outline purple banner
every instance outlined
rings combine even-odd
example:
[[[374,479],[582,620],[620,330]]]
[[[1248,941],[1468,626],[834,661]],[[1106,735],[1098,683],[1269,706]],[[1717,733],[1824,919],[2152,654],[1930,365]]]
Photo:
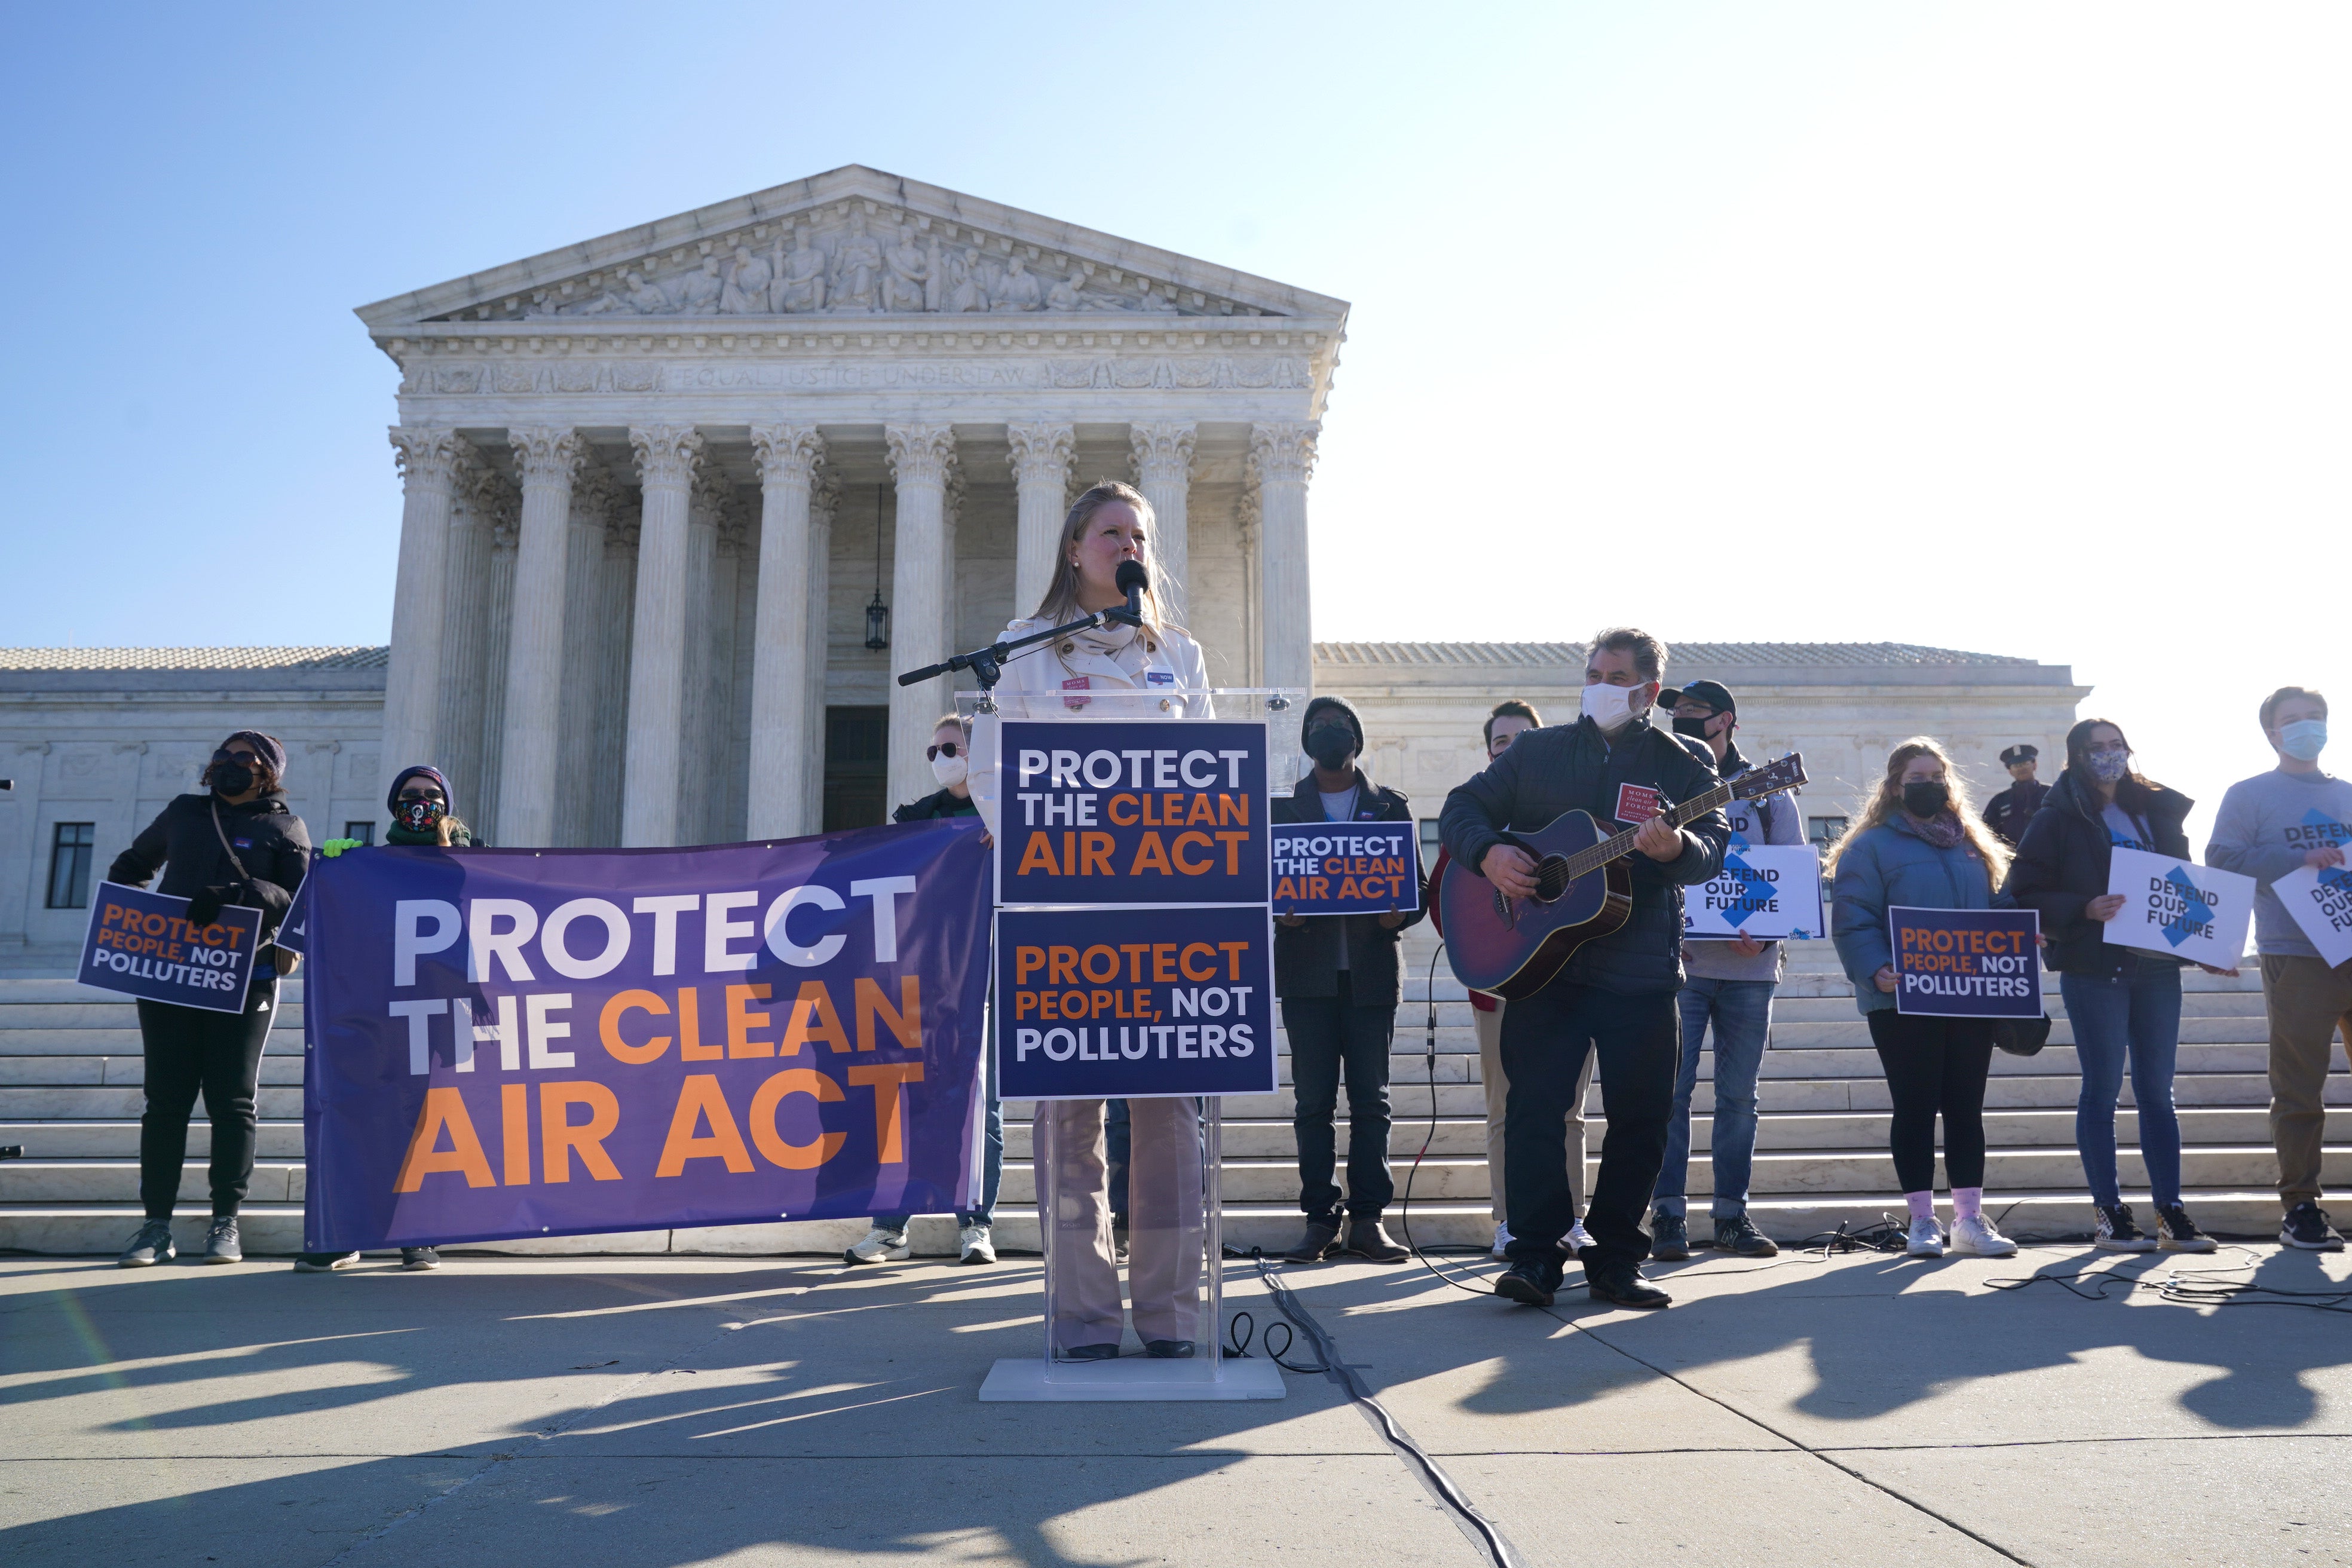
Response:
[[[988,979],[988,857],[976,817],[835,833],[778,843],[675,849],[552,851],[367,847],[314,862],[306,889],[306,1249],[320,1251],[962,1208],[972,1200],[981,1130],[982,1014]]]

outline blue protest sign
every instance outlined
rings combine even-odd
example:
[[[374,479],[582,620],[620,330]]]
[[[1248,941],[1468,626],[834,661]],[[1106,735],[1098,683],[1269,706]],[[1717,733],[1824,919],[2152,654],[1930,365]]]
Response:
[[[1925,909],[1896,906],[1889,909],[1898,1013],[1911,1016],[2038,1018],[2043,1016],[2038,950],[2038,913],[2029,910]]]
[[[190,900],[101,881],[93,902],[77,975],[86,984],[146,999],[216,1011],[242,1013],[260,936],[260,910],[226,906],[214,923],[197,928],[185,919]]]
[[[1416,824],[1408,822],[1276,823],[1270,829],[1273,862],[1272,908],[1287,917],[1411,911],[1418,908],[1421,884]]]
[[[1054,722],[1007,720],[1002,726],[998,897],[1001,906],[1265,903],[1268,888],[1266,738],[1265,722],[1081,720]]]
[[[999,1093],[1007,1100],[1066,1100],[1267,1093],[1276,1089],[1270,922],[1265,908],[1194,908],[1003,910],[997,919],[997,1057]]]

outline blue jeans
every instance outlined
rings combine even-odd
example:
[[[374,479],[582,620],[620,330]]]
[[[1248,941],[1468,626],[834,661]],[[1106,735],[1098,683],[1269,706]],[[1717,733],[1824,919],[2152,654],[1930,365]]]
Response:
[[[992,1091],[987,1097],[984,1112],[982,1176],[979,1207],[956,1214],[959,1226],[992,1224],[992,1215],[1000,1188],[1003,1160],[1003,1137],[1001,1102]],[[873,1226],[888,1230],[903,1230],[913,1215],[908,1214],[873,1216]]]
[[[1667,1145],[1654,1200],[1656,1211],[1679,1216],[1686,1212],[1685,1192],[1691,1136],[1690,1113],[1700,1055],[1711,1021],[1714,1033],[1712,1142],[1713,1183],[1712,1216],[1720,1219],[1743,1215],[1747,1206],[1758,1118],[1757,1083],[1768,1042],[1776,983],[1691,977],[1678,994],[1681,1021],[1681,1060],[1669,1121]]]
[[[2181,1140],[2172,1093],[2182,1007],[2180,973],[2177,965],[2135,960],[2132,967],[2109,979],[2062,973],[2060,988],[2074,1031],[2081,1076],[2074,1132],[2088,1186],[2096,1204],[2111,1207],[2120,1201],[2115,1119],[2127,1058],[2137,1112],[2140,1145],[2155,1203],[2160,1209],[2180,1202]]]

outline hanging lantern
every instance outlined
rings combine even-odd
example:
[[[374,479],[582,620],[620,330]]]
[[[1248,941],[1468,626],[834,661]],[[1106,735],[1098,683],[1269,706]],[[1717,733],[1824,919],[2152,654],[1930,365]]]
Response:
[[[866,608],[866,647],[871,651],[883,651],[888,647],[888,609],[880,592],[883,566],[881,527],[882,487],[877,485],[876,523],[877,558],[874,597]]]

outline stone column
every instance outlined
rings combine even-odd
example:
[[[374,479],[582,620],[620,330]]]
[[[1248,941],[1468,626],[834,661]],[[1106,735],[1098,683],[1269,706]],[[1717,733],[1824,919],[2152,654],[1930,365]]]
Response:
[[[1061,527],[1066,512],[1069,468],[1074,455],[1074,426],[1068,424],[1008,425],[1007,431],[1017,496],[1016,555],[1013,613],[1015,617],[1028,617],[1045,595],[1054,570]]]
[[[521,479],[521,498],[508,657],[498,819],[491,842],[502,847],[541,847],[553,845],[572,522],[572,491],[585,449],[575,431],[552,427],[532,427],[509,431]]]
[[[500,481],[470,450],[457,475],[445,573],[444,653],[434,756],[400,758],[393,766],[426,761],[439,767],[450,782],[455,810],[467,821],[482,826],[486,839],[496,816],[488,808],[482,741],[489,691],[499,666],[492,662],[494,530],[501,509]]]
[[[1319,429],[1318,422],[1256,424],[1252,428],[1251,460],[1260,492],[1262,668],[1265,685],[1307,689],[1312,680],[1312,645],[1307,497]]]
[[[1183,626],[1190,589],[1188,496],[1196,426],[1190,423],[1150,423],[1129,426],[1137,487],[1152,507],[1157,529],[1150,546],[1160,577],[1154,589],[1162,614]]]
[[[464,445],[452,429],[394,426],[388,433],[404,481],[404,502],[378,783],[388,790],[392,775],[409,763],[436,753],[439,692],[444,672],[446,565],[456,471]]]
[[[632,427],[629,437],[639,471],[643,496],[633,619],[622,833],[624,847],[666,847],[678,842],[681,730],[684,717],[688,602],[689,488],[705,449],[702,436],[690,426]]]
[[[478,744],[477,822],[488,825],[499,821],[503,780],[503,747],[507,690],[505,673],[509,666],[516,563],[520,534],[520,493],[500,481],[491,503],[488,582],[483,589],[486,621],[480,682],[481,699]],[[487,825],[482,835],[486,841],[495,842]]]
[[[950,426],[886,426],[888,458],[896,484],[897,522],[890,640],[888,800],[894,805],[933,792],[937,787],[924,755],[933,721],[945,708],[951,687],[944,677],[907,688],[896,684],[899,673],[937,662],[944,657],[943,610],[948,563],[944,554],[944,510],[947,473],[957,458]]]
[[[596,721],[593,725],[593,793],[586,818],[593,846],[617,846],[623,843],[628,706],[632,660],[633,624],[642,498],[625,494],[618,497],[604,534],[598,624],[605,629],[598,643]]]
[[[824,577],[829,563],[813,549],[812,493],[824,457],[824,440],[814,426],[754,426],[751,442],[761,465],[762,494],[751,704],[747,833],[751,839],[793,837],[809,831],[805,752],[823,748],[822,702],[812,707],[811,657],[814,650],[821,668]]]
[[[617,837],[598,836],[593,821],[597,800],[612,794],[617,769],[599,776],[600,730],[622,720],[623,700],[616,689],[608,696],[604,681],[605,644],[626,641],[626,611],[608,616],[604,609],[606,532],[620,499],[609,474],[601,465],[590,464],[573,484],[568,528],[559,708],[555,822],[551,843],[568,847],[609,846]]]
[[[809,582],[806,668],[809,741],[803,754],[803,807],[801,833],[814,834],[823,830],[828,675],[830,645],[830,590],[833,528],[840,493],[838,476],[828,470],[816,486],[810,510],[810,552],[813,572]]]
[[[711,763],[717,702],[712,679],[732,595],[719,595],[718,537],[730,498],[729,488],[715,463],[706,463],[689,489],[685,603],[688,616],[679,760],[678,844],[712,843],[710,805],[716,781]]]

